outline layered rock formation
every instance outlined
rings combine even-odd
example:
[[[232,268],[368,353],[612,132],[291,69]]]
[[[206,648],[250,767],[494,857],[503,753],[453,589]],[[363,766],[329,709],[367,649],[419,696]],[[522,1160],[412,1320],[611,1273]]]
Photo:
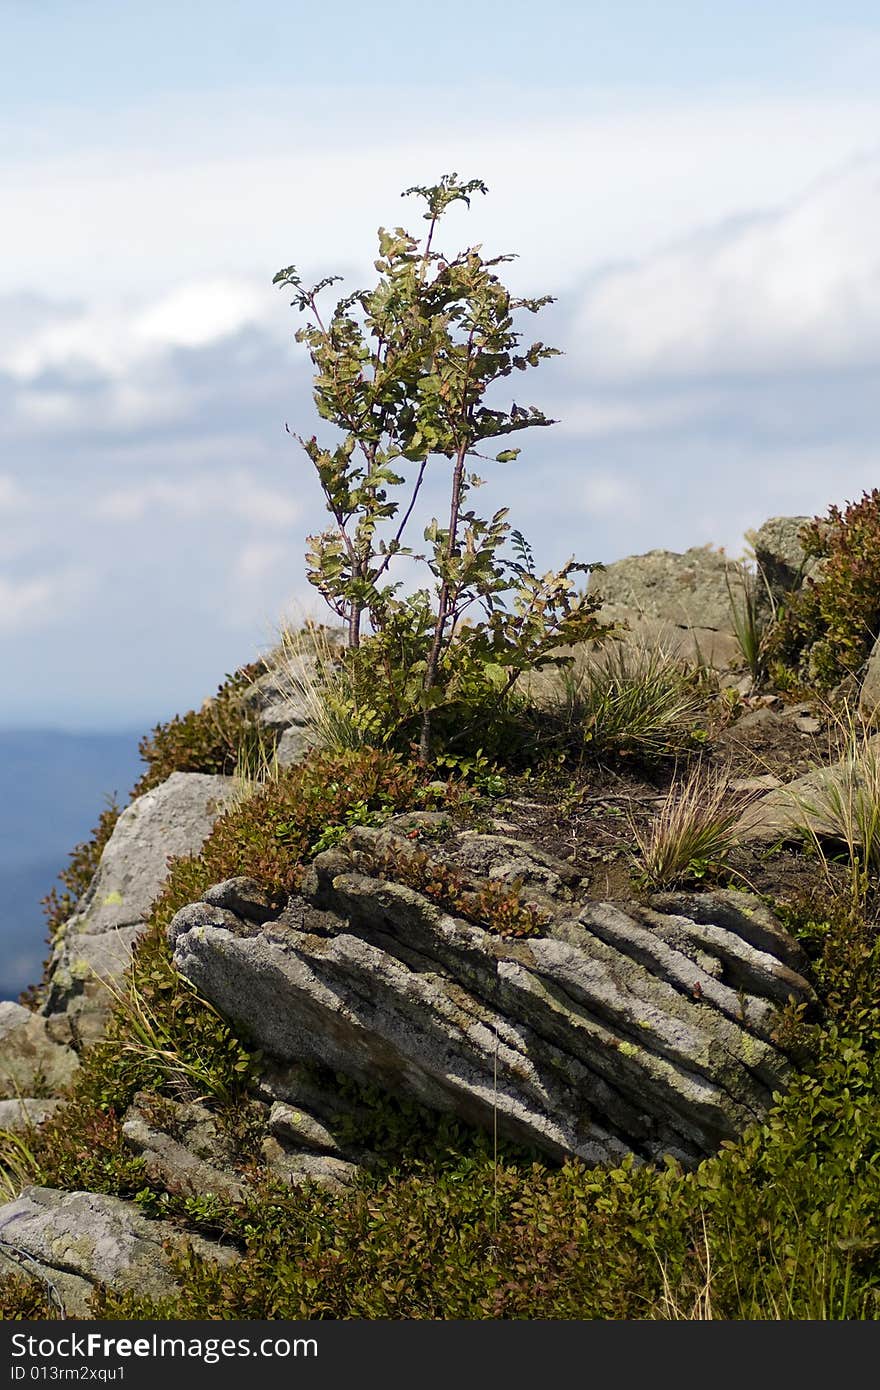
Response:
[[[589,1162],[616,1161],[629,1152],[655,1160],[668,1153],[690,1165],[764,1114],[789,1067],[774,1038],[775,1011],[788,1000],[810,1001],[801,952],[758,899],[730,891],[694,899],[665,896],[647,905],[594,902],[582,895],[571,866],[554,861],[528,843],[470,832],[455,834],[429,853],[467,892],[478,895],[514,888],[541,932],[514,940],[452,913],[397,878],[425,875],[425,858],[411,838],[420,818],[402,817],[382,830],[356,829],[339,848],[318,856],[310,888],[270,921],[217,904],[247,897],[234,880],[178,914],[169,928],[177,966],[222,1013],[273,1058],[290,1062],[308,1060],[447,1110],[560,1158],[573,1155]]]

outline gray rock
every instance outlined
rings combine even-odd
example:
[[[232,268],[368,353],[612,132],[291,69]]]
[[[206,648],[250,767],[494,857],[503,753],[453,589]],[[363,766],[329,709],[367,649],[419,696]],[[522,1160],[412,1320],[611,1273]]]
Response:
[[[89,1317],[89,1297],[98,1283],[120,1292],[133,1291],[156,1299],[173,1294],[176,1286],[172,1271],[172,1255],[189,1244],[198,1255],[227,1265],[238,1259],[234,1251],[194,1235],[185,1240],[176,1228],[165,1222],[148,1220],[135,1205],[114,1197],[84,1192],[69,1193],[41,1187],[27,1187],[17,1199],[0,1207],[0,1271],[24,1273],[32,1278],[49,1280],[60,1293],[68,1316]]]
[[[264,886],[253,879],[245,877],[234,877],[212,887],[205,894],[204,901],[213,906],[224,908],[248,920],[259,924],[271,920],[278,915],[277,905],[273,905],[271,897]]]
[[[306,1110],[282,1101],[276,1101],[271,1107],[268,1123],[269,1130],[277,1138],[306,1149],[312,1149],[320,1152],[339,1153],[339,1146],[334,1136],[328,1128]]]
[[[75,1051],[51,1038],[44,1018],[11,1001],[0,1002],[0,1097],[30,1096],[39,1091],[52,1093],[63,1090],[73,1079],[79,1064]]]
[[[280,731],[293,726],[303,727],[308,723],[309,705],[308,691],[315,680],[316,666],[314,657],[306,651],[286,654],[280,649],[269,658],[270,668],[246,689],[242,697],[244,704],[266,728]]]
[[[234,790],[234,778],[192,773],[174,772],[163,784],[139,797],[124,810],[101,856],[99,868],[75,916],[73,931],[84,934],[98,934],[143,922],[167,877],[169,859],[198,852]]]
[[[283,768],[289,767],[302,762],[308,752],[318,744],[318,737],[316,732],[312,727],[292,724],[283,730],[276,749],[276,759],[279,766]]]
[[[172,1193],[191,1196],[215,1195],[232,1202],[242,1201],[246,1186],[237,1174],[224,1164],[229,1163],[230,1155],[220,1140],[211,1113],[201,1106],[164,1106],[172,1110],[174,1125],[181,1137],[173,1137],[154,1117],[144,1097],[137,1097],[124,1118],[122,1132],[125,1143],[130,1150],[144,1159],[146,1175]]]
[[[880,725],[880,637],[874,645],[865,667],[859,695],[859,712],[863,720],[873,727]]]
[[[357,1165],[333,1156],[291,1150],[270,1135],[263,1141],[262,1150],[264,1160],[268,1168],[277,1176],[282,1178],[292,1186],[300,1186],[310,1182],[334,1191],[341,1191],[351,1184],[359,1171]]]
[[[779,598],[800,586],[804,579],[810,575],[815,567],[815,561],[808,560],[801,539],[801,531],[811,518],[804,516],[779,516],[767,520],[752,536],[752,544],[760,572],[766,585],[775,598]]]
[[[51,1118],[63,1103],[60,1099],[15,1098],[0,1101],[0,1130],[10,1133],[25,1133],[30,1129],[41,1125]]]
[[[589,584],[590,590],[602,596],[606,609],[631,612],[678,627],[731,632],[731,626],[727,576],[733,580],[740,567],[721,552],[706,547],[689,549],[685,554],[658,550],[620,560],[593,574]]]
[[[360,827],[315,862],[314,896],[321,909],[321,931],[310,930],[309,904],[252,934],[203,925],[176,936],[175,961],[183,974],[266,1053],[283,1063],[314,1063],[490,1127],[560,1158],[573,1154],[589,1162],[613,1161],[630,1151],[650,1160],[668,1152],[691,1164],[764,1113],[789,1070],[773,1036],[775,1006],[789,998],[809,1003],[813,991],[794,967],[799,950],[758,900],[739,894],[704,895],[699,911],[678,900],[671,910],[586,902],[525,841],[516,846],[504,837],[457,835],[436,850],[449,864],[475,875],[511,861],[522,867],[547,916],[543,936],[508,940],[448,914],[414,890],[371,873],[370,851],[381,864],[391,831]],[[320,1110],[276,1085],[271,1098]],[[397,863],[414,848],[400,837]]]
[[[834,815],[835,799],[842,799],[844,805],[856,799],[861,793],[864,785],[857,758],[845,757],[827,767],[821,767],[772,791],[748,808],[737,826],[737,833],[742,842],[771,843],[786,839],[798,839],[811,833],[821,839],[839,841],[843,839],[840,822]],[[880,733],[867,740],[866,751],[869,758],[880,759]],[[858,817],[854,817],[853,831],[858,831]]]
[[[167,929],[168,940],[173,945],[179,934],[206,926],[224,927],[233,931],[246,930],[248,919],[238,916],[226,908],[203,901],[198,903],[189,904],[179,910],[172,919]],[[224,884],[216,887],[222,889]]]
[[[134,801],[121,815],[101,856],[99,867],[74,916],[68,920],[56,945],[50,969],[50,982],[45,1013],[68,1012],[73,1031],[81,1041],[91,1041],[102,1033],[113,1000],[106,984],[118,984],[130,962],[132,948],[166,879],[170,858],[198,852],[234,790],[233,778],[179,772]]]

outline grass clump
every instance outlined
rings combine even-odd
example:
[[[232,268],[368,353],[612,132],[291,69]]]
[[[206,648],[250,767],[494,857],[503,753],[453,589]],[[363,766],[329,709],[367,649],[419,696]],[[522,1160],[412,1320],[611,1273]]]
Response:
[[[636,849],[636,860],[639,876],[644,885],[653,889],[672,887],[717,873],[726,866],[729,855],[737,843],[737,827],[743,815],[756,798],[753,794],[730,795],[729,774],[725,768],[709,768],[698,764],[686,775],[673,781],[658,812],[646,828],[630,818],[630,826]]]
[[[770,608],[769,615],[762,603],[758,576],[740,567],[736,572],[735,582],[731,582],[730,572],[724,574],[728,597],[731,626],[754,686],[760,685],[767,673],[767,662],[773,622],[775,617],[775,603],[769,589],[765,589]]]
[[[649,764],[671,759],[699,744],[706,699],[697,676],[663,648],[620,643],[597,658],[581,656],[569,667],[563,668],[549,696],[540,702],[564,747],[578,757],[630,758]]]
[[[880,627],[880,489],[874,489],[842,508],[831,506],[826,517],[816,517],[804,528],[801,538],[807,558],[820,562],[816,573],[807,579],[801,589],[788,596],[770,641],[770,655],[780,665],[793,671],[797,680],[827,690],[857,672],[869,654]]]

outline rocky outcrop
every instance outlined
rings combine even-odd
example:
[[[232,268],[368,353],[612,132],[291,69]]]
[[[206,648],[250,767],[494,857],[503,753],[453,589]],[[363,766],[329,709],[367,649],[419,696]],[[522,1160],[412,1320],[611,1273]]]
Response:
[[[173,1294],[176,1288],[172,1264],[174,1255],[189,1245],[201,1256],[227,1265],[238,1257],[234,1251],[194,1235],[185,1240],[179,1231],[167,1222],[148,1220],[135,1205],[114,1197],[86,1192],[64,1192],[49,1188],[29,1187],[16,1199],[0,1208],[0,1274],[20,1273],[46,1285],[65,1314],[76,1317],[89,1317],[91,1296],[98,1284],[158,1299]]]
[[[137,798],[121,815],[101,857],[98,870],[76,913],[65,925],[54,950],[45,1012],[53,1017],[53,1026],[58,1035],[69,1032],[78,1040],[90,1042],[102,1033],[109,1010],[110,997],[102,982],[118,982],[129,965],[132,948],[167,877],[170,858],[197,853],[232,793],[234,778],[177,772],[155,789]]]
[[[305,693],[316,679],[316,663],[314,655],[306,650],[300,652],[286,651],[282,647],[268,658],[269,668],[246,689],[241,697],[243,705],[265,728],[281,732],[290,728],[304,728],[307,723],[308,700]]]
[[[735,589],[741,567],[722,553],[705,546],[680,553],[658,550],[616,561],[591,576],[589,589],[603,598],[602,620],[626,624],[635,639],[651,645],[663,645],[676,654],[723,669],[742,664],[742,656],[732,625],[728,578]]]
[[[176,1103],[140,1094],[127,1111],[122,1126],[123,1139],[127,1147],[144,1161],[144,1170],[147,1177],[170,1193],[186,1196],[215,1195],[232,1202],[241,1201],[246,1185],[234,1170],[232,1147],[219,1131],[214,1115],[199,1103]]]
[[[741,820],[737,831],[740,841],[767,844],[788,839],[799,839],[812,834],[820,839],[840,841],[843,837],[840,817],[835,814],[835,806],[856,807],[859,797],[866,794],[864,781],[865,769],[860,763],[860,757],[846,756],[835,763],[821,767],[770,792],[748,808]],[[875,735],[865,742],[864,758],[868,760],[870,781],[875,782],[874,764],[880,765],[880,735]],[[859,816],[852,815],[850,831],[857,834],[859,830]]]
[[[268,1055],[286,1062],[310,1061],[489,1127],[559,1159],[573,1154],[589,1162],[616,1161],[630,1151],[647,1160],[670,1154],[692,1164],[763,1114],[789,1070],[773,1034],[776,1008],[788,1000],[810,1001],[801,951],[759,901],[744,894],[702,895],[698,911],[687,902],[603,903],[587,899],[572,868],[512,837],[462,832],[430,846],[430,862],[441,866],[440,879],[485,905],[515,892],[524,910],[517,921],[540,925],[540,934],[507,938],[447,910],[401,879],[430,881],[409,815],[379,831],[363,827],[350,832],[342,846],[317,857],[311,884],[272,920],[254,921],[225,907],[197,904],[183,910],[169,926],[177,966],[186,977]]]
[[[61,1090],[71,1082],[78,1066],[76,1054],[68,1047],[58,1043],[51,1036],[45,1019],[10,1001],[0,1002],[0,1097],[10,1099]]]
[[[778,600],[801,585],[815,570],[816,560],[807,557],[801,538],[802,529],[811,519],[806,516],[777,516],[769,519],[755,532],[751,539],[759,569],[765,584],[774,598]]]

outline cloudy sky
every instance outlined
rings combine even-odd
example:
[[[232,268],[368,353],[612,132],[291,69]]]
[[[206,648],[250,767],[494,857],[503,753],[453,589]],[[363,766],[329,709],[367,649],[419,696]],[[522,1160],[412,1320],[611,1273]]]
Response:
[[[282,612],[319,611],[303,579],[303,536],[325,524],[315,482],[284,428],[315,429],[307,359],[291,339],[297,318],[270,279],[292,260],[308,274],[344,273],[350,287],[369,282],[378,225],[418,224],[418,207],[400,202],[399,190],[451,170],[487,181],[489,197],[448,215],[441,244],[520,253],[507,276],[517,291],[557,295],[539,333],[566,353],[529,377],[530,399],[561,421],[523,444],[520,461],[496,473],[487,503],[508,502],[545,564],[712,543],[739,554],[744,532],[774,513],[813,513],[880,483],[880,96],[880,14],[873,0],[740,0],[735,6],[684,0],[446,0],[446,4],[198,0],[0,0],[0,662],[0,726],[139,727],[200,701],[226,673],[268,643]]]

